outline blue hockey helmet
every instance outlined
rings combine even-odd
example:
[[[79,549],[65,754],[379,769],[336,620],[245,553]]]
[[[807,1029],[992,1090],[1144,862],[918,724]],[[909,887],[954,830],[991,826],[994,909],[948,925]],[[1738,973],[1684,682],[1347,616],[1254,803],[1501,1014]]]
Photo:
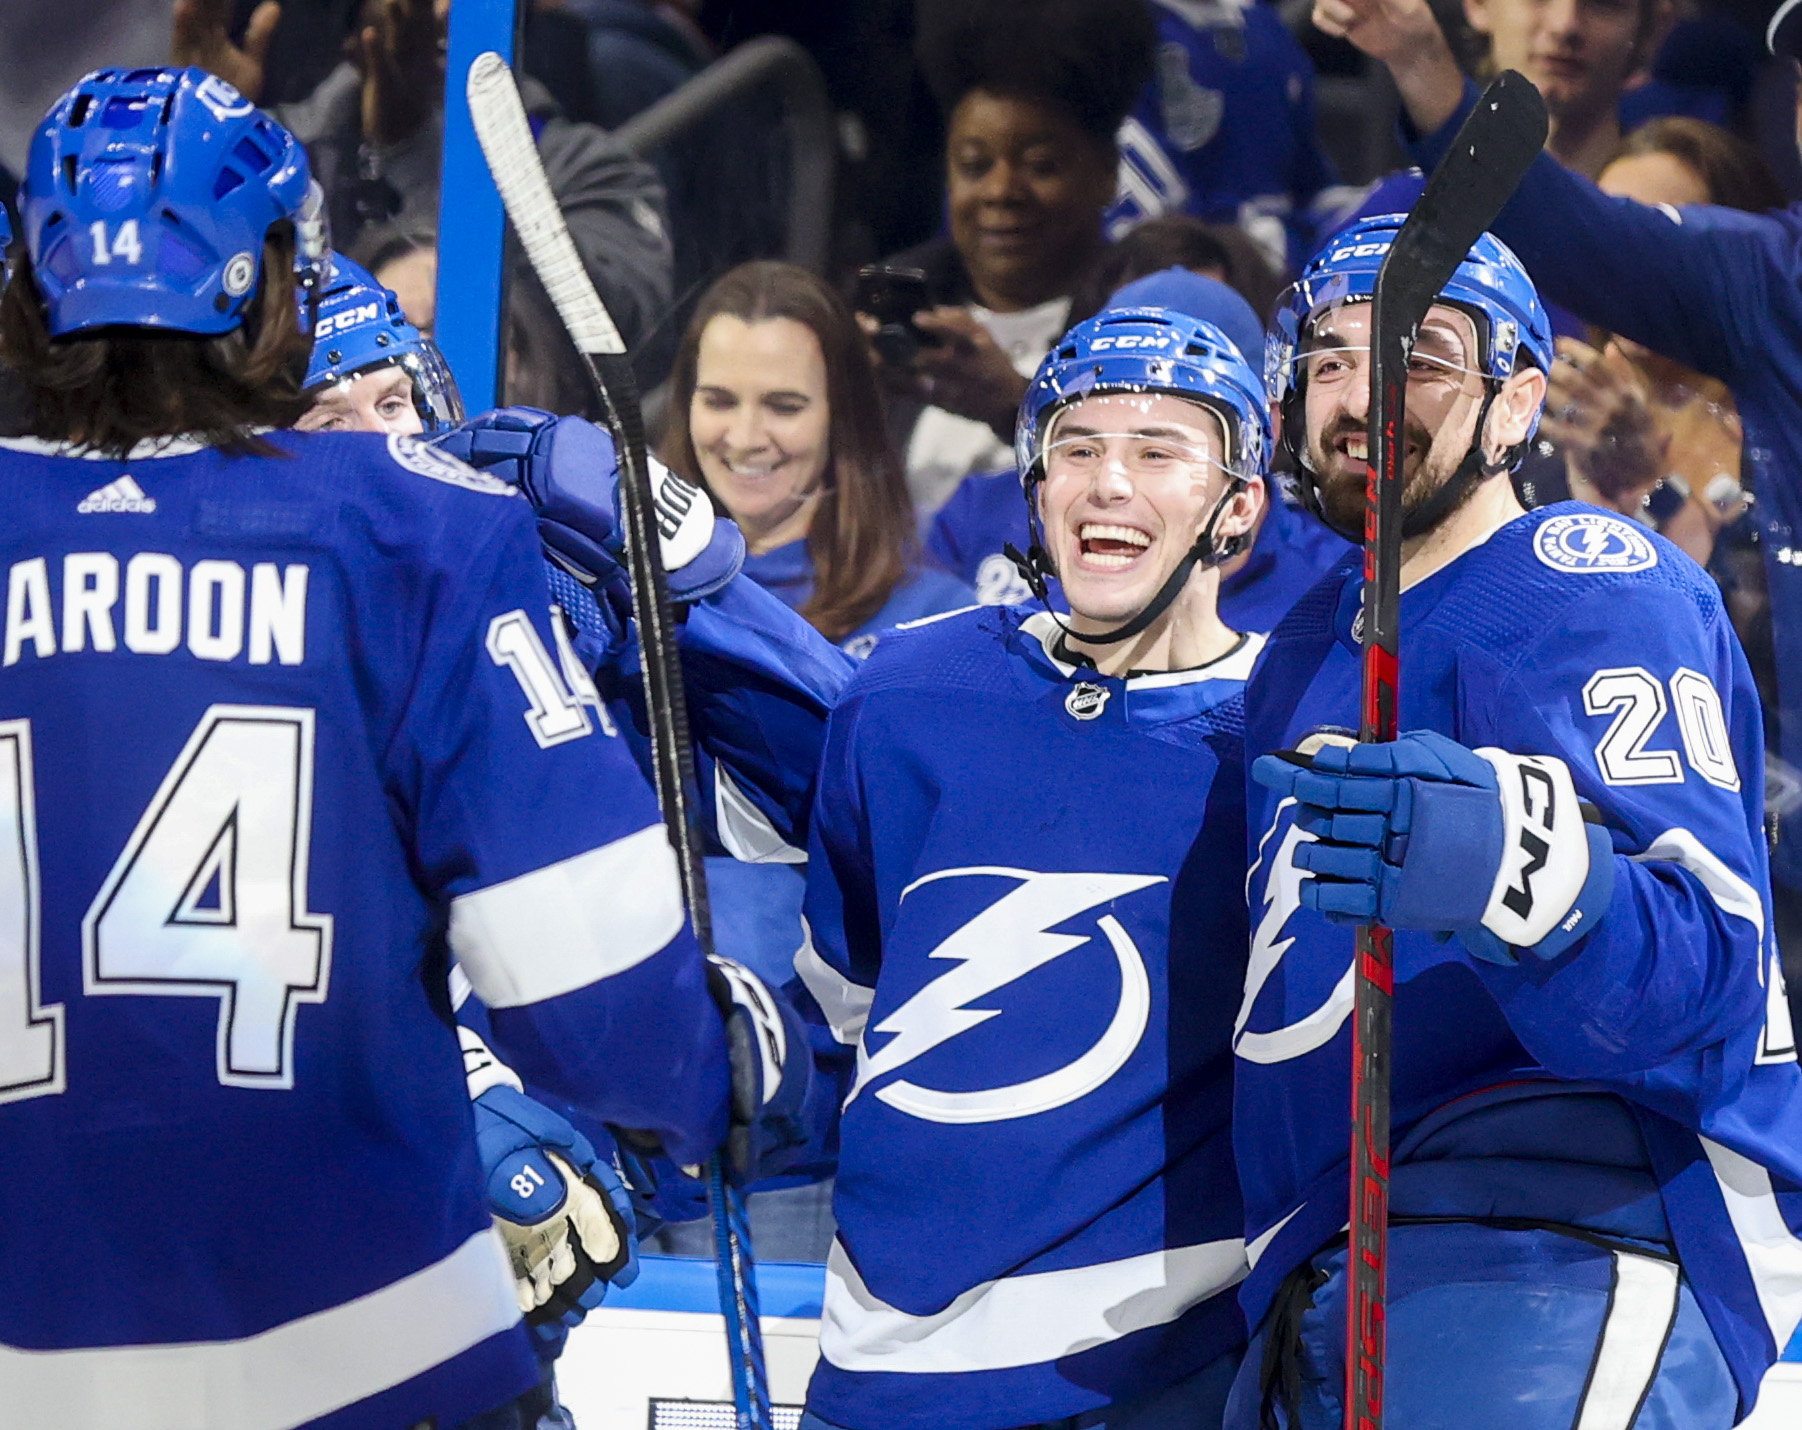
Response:
[[[1016,426],[1015,455],[1022,482],[1029,488],[1043,476],[1044,445],[1059,411],[1083,398],[1114,393],[1161,393],[1181,397],[1213,410],[1220,419],[1226,435],[1225,470],[1240,482],[1263,475],[1270,457],[1270,434],[1263,381],[1223,332],[1214,325],[1165,308],[1107,309],[1068,331],[1042,363],[1023,400]]]
[[[1536,412],[1525,438],[1504,454],[1499,464],[1488,462],[1480,448],[1489,409],[1504,382],[1525,362],[1549,374],[1555,355],[1552,326],[1530,277],[1510,248],[1488,232],[1479,237],[1435,301],[1470,315],[1479,347],[1475,371],[1486,389],[1470,451],[1458,471],[1423,509],[1409,516],[1403,530],[1410,536],[1431,528],[1455,504],[1471,481],[1517,467],[1538,428]],[[1305,446],[1303,343],[1311,327],[1331,309],[1371,301],[1379,271],[1407,215],[1391,214],[1362,219],[1329,240],[1280,299],[1266,346],[1265,371],[1271,397],[1283,415],[1283,445],[1299,471],[1302,499],[1316,514],[1322,514],[1310,480]]]
[[[1521,355],[1548,374],[1555,356],[1551,324],[1531,278],[1512,251],[1491,233],[1481,235],[1441,292],[1438,301],[1465,310],[1475,321],[1481,349],[1481,374],[1499,384],[1513,374]],[[1394,214],[1363,219],[1329,240],[1281,299],[1266,350],[1266,377],[1273,400],[1281,404],[1295,388],[1295,361],[1300,342],[1313,318],[1335,304],[1369,301],[1374,293],[1376,278],[1406,215]]]
[[[330,274],[319,297],[313,330],[314,347],[303,386],[310,393],[376,369],[394,365],[404,370],[412,382],[414,404],[425,432],[434,434],[462,421],[465,415],[456,384],[438,346],[408,320],[395,294],[354,262],[336,253],[330,255]]]
[[[1045,460],[1059,414],[1088,397],[1121,394],[1165,394],[1189,400],[1216,414],[1226,438],[1220,467],[1229,480],[1193,546],[1145,608],[1120,627],[1103,635],[1083,634],[1083,642],[1104,644],[1125,640],[1145,630],[1176,599],[1196,564],[1214,566],[1236,555],[1248,538],[1243,535],[1219,536],[1218,525],[1232,499],[1250,480],[1264,476],[1272,450],[1263,381],[1218,327],[1170,309],[1151,307],[1107,309],[1071,329],[1052,349],[1029,386],[1015,426],[1015,457],[1027,503],[1031,544],[1025,554],[1007,550],[1036,596],[1048,605],[1047,581],[1054,573],[1042,539],[1034,489],[1045,476]]]
[[[25,237],[53,336],[112,326],[135,326],[215,336],[237,328],[258,287],[265,235],[275,222],[290,221],[296,226],[297,269],[305,286],[316,282],[327,248],[322,199],[300,142],[227,83],[199,68],[96,71],[85,77],[58,101],[34,134],[20,200]]]

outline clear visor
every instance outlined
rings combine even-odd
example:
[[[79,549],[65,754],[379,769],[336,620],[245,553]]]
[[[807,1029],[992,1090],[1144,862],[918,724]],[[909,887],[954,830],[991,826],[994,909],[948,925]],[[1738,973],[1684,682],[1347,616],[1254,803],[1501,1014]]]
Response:
[[[317,428],[325,424],[321,420],[328,409],[352,430],[361,430],[370,418],[356,411],[349,399],[355,383],[393,370],[404,374],[409,382],[406,392],[419,419],[421,430],[428,435],[439,433],[464,420],[464,412],[456,384],[434,342],[423,340],[422,351],[406,353],[369,364],[308,390],[316,399],[340,389],[345,397],[318,404],[314,421],[302,420],[302,428]]]
[[[1309,314],[1278,377],[1281,390],[1293,390],[1299,383],[1318,391],[1369,383],[1371,303],[1361,297],[1326,303]],[[1408,359],[1407,376],[1410,392],[1453,392],[1486,377],[1477,327],[1467,312],[1446,304],[1435,304],[1424,319]]]
[[[435,433],[464,421],[465,412],[455,380],[436,343],[431,338],[420,338],[419,351],[405,355],[400,364],[413,378],[415,402],[427,433]]]
[[[1039,454],[1047,477],[1090,478],[1104,469],[1116,466],[1136,481],[1184,471],[1198,478],[1210,468],[1234,479],[1241,476],[1228,459],[1229,448],[1221,416],[1212,409],[1169,393],[1111,393],[1082,400],[1055,412],[1045,429]]]

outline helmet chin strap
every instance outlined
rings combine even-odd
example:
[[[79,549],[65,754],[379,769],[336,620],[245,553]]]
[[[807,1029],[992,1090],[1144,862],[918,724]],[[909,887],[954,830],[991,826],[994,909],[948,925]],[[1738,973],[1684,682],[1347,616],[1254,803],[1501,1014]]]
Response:
[[[1025,555],[1010,543],[1004,546],[1004,554],[1012,561],[1031,590],[1066,636],[1088,645],[1110,645],[1133,638],[1147,629],[1163,614],[1182,591],[1197,563],[1210,568],[1230,559],[1243,547],[1243,536],[1234,536],[1217,543],[1215,532],[1230,500],[1244,487],[1236,480],[1221,496],[1198,537],[1147,605],[1136,615],[1112,631],[1096,634],[1076,631],[1059,616],[1049,601],[1047,579],[1056,574],[1044,545],[1037,516],[1030,500],[1028,517],[1031,540]]]

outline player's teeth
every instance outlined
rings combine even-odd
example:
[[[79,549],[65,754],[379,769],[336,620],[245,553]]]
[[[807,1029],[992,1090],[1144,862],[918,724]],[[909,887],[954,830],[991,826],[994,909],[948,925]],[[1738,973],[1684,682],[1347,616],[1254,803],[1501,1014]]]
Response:
[[[1083,541],[1102,540],[1121,541],[1141,548],[1148,547],[1151,539],[1144,533],[1135,529],[1121,526],[1088,523],[1080,527],[1079,536]]]
[[[1133,557],[1123,554],[1087,552],[1084,559],[1091,564],[1109,568],[1123,568],[1131,564]]]
[[[1346,450],[1348,455],[1359,460],[1367,459],[1368,453],[1367,439],[1362,437],[1348,438],[1346,442]]]

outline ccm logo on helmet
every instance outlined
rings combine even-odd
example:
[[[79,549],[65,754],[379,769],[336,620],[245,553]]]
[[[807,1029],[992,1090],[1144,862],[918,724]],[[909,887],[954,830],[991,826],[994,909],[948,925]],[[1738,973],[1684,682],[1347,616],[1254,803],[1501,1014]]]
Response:
[[[1373,257],[1387,253],[1392,244],[1389,240],[1378,241],[1345,246],[1335,250],[1328,259],[1328,264],[1351,258]]]
[[[347,331],[365,322],[377,320],[380,316],[382,306],[378,303],[368,303],[341,312],[323,316],[318,320],[316,340],[321,340],[335,333]]]
[[[1119,334],[1095,338],[1090,351],[1102,351],[1110,349],[1147,348],[1161,348],[1169,346],[1172,341],[1171,337],[1164,335]]]

